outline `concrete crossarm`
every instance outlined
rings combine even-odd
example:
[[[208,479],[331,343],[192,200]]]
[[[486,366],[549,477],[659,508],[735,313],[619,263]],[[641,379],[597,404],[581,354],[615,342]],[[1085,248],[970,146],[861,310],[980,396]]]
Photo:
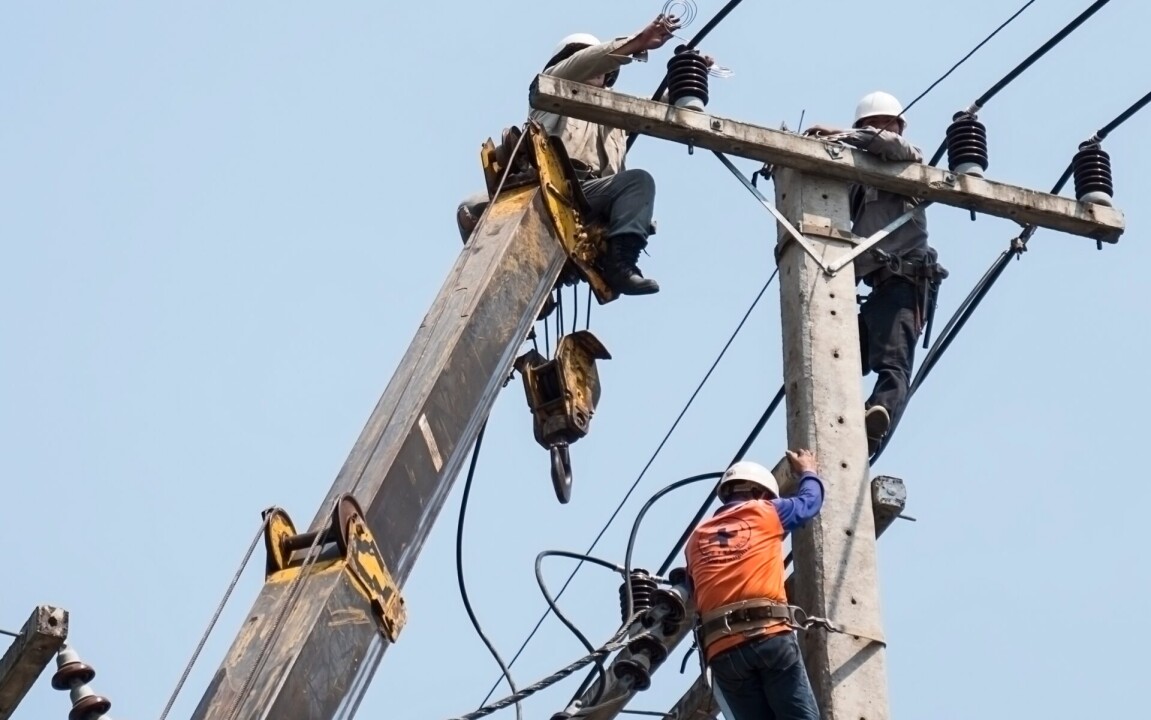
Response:
[[[68,613],[65,609],[48,606],[39,606],[34,610],[17,637],[0,659],[0,720],[6,720],[11,717],[20,703],[64,644],[68,634]]]
[[[923,164],[884,161],[842,145],[694,111],[676,108],[667,104],[539,74],[530,88],[529,99],[531,107],[702,148],[844,181],[857,182],[885,190],[1042,227],[1112,243],[1116,242],[1125,229],[1124,215],[1116,209],[971,176],[958,174]]]

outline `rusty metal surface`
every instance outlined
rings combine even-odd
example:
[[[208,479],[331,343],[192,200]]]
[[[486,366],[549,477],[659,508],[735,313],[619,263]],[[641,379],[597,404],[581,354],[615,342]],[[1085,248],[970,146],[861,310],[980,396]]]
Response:
[[[323,529],[336,498],[346,493],[355,494],[379,548],[382,560],[401,589],[408,576],[476,436],[510,370],[515,355],[567,260],[555,236],[538,188],[529,186],[505,193],[491,209],[485,224],[464,248],[308,530]],[[265,666],[252,683],[251,696],[238,713],[238,718],[287,717],[332,718],[357,704],[387,644],[380,638],[362,594],[350,585],[345,572],[308,574],[299,582],[297,600],[282,620],[280,638],[268,651]],[[266,583],[192,719],[223,720],[253,667],[288,589],[288,583]]]
[[[69,616],[67,610],[49,606],[37,606],[0,660],[0,720],[8,720],[29,691],[66,641],[69,627]]]

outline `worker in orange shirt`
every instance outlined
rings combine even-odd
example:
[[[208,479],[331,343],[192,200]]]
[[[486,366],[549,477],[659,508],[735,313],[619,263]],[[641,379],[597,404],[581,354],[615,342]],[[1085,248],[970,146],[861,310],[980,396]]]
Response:
[[[687,564],[699,620],[696,638],[729,720],[821,720],[792,625],[794,621],[784,588],[783,538],[815,517],[823,505],[824,493],[814,454],[804,449],[787,452],[788,462],[800,482],[795,496],[780,499],[777,481],[767,468],[755,462],[739,461],[726,470],[716,490],[722,506],[694,529],[686,548]]]

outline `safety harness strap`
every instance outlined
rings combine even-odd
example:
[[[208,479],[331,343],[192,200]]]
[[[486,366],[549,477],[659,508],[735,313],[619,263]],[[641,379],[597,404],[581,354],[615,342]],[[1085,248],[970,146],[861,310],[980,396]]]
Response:
[[[763,628],[783,621],[790,626],[795,624],[794,609],[787,605],[764,599],[757,599],[738,602],[723,606],[701,615],[699,633],[702,639],[701,647],[706,648],[719,639],[729,636]]]

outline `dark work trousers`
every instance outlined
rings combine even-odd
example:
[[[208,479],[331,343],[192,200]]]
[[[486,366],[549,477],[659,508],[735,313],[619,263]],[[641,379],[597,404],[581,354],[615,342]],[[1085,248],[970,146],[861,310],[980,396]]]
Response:
[[[655,182],[650,173],[641,169],[632,169],[602,178],[586,180],[580,184],[590,207],[593,218],[607,223],[607,238],[613,238],[627,235],[636,236],[645,241],[650,234],[654,208]],[[486,195],[473,195],[460,204],[460,208],[467,208],[472,217],[478,219],[489,205]],[[461,239],[466,242],[469,231],[460,226]]]
[[[859,312],[861,351],[865,374],[872,370],[877,376],[873,391],[865,407],[879,405],[887,409],[893,426],[906,406],[916,343],[922,328],[918,307],[919,301],[917,287],[910,281],[897,276],[885,280],[872,289]]]
[[[641,169],[631,169],[602,178],[583,181],[581,186],[594,218],[603,220],[607,225],[606,237],[610,239],[630,235],[646,240],[650,233],[655,201],[655,182],[650,173]]]
[[[819,712],[801,655],[795,632],[787,632],[748,642],[720,653],[709,663],[714,683],[733,715],[729,720],[820,720]]]

